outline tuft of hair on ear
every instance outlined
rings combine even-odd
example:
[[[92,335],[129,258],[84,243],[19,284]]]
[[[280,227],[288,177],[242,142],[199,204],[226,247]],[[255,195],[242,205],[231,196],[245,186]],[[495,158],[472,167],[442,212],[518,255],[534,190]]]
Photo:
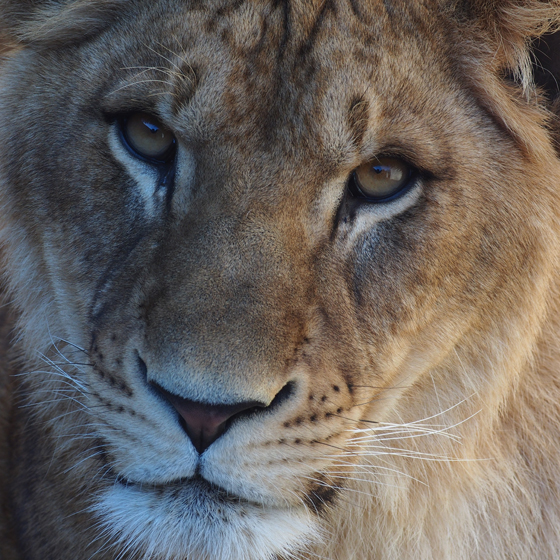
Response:
[[[124,14],[127,7],[131,4],[131,0],[0,0],[0,36],[12,44],[31,45],[39,48],[47,46],[54,47],[81,41],[100,32]]]
[[[536,85],[544,94],[547,107],[552,115],[550,122],[550,127],[553,137],[557,153],[560,155],[560,30],[552,34],[548,34],[541,37],[534,43],[534,77]]]
[[[482,42],[487,44],[491,50],[495,69],[511,75],[521,86],[526,96],[531,97],[533,86],[533,63],[531,47],[535,40],[544,35],[560,30],[560,0],[461,0],[457,6],[463,22],[470,22],[474,27]]]
[[[469,87],[480,103],[517,144],[524,156],[534,161],[545,162],[550,160],[554,151],[556,116],[548,98],[550,94],[541,84],[535,85],[534,68],[539,68],[540,60],[535,56],[540,44],[560,29],[560,0],[449,0],[435,0],[444,2],[451,12],[454,23],[450,28],[452,42],[457,45],[452,54],[463,82]]]

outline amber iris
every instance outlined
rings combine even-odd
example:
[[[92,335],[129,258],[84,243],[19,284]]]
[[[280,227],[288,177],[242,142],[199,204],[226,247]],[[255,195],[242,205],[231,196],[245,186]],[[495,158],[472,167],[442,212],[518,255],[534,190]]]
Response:
[[[144,112],[136,112],[127,116],[122,125],[122,130],[126,141],[133,152],[140,156],[149,160],[165,162],[173,156],[176,142],[174,134],[157,118]]]
[[[375,201],[379,201],[392,198],[407,187],[410,181],[412,171],[411,166],[399,158],[393,157],[379,157],[360,166],[354,170],[353,177],[356,186],[360,194],[366,198]]]

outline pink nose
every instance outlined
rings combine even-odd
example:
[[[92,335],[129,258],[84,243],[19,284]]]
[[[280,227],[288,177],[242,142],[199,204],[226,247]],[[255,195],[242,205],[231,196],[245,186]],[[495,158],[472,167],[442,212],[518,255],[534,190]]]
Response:
[[[215,405],[202,403],[182,398],[160,389],[160,391],[174,407],[182,419],[182,426],[200,455],[224,433],[229,425],[228,421],[241,413],[253,408],[264,408],[263,404],[255,401],[224,405],[225,404]]]

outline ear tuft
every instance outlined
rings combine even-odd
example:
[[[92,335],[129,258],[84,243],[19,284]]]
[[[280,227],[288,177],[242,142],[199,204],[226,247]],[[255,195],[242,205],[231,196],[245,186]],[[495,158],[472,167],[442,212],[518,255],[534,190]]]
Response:
[[[560,28],[560,0],[436,0],[444,2],[451,11],[454,24],[451,32],[454,41],[459,46],[454,55],[461,77],[476,97],[478,101],[517,144],[524,156],[535,161],[544,162],[550,161],[556,127],[560,125],[554,113],[559,107],[553,103],[557,93],[555,76],[550,74],[554,69],[553,59],[560,55],[556,50],[555,42],[550,40]],[[539,55],[539,50],[544,46],[550,47],[547,52],[551,60]],[[536,67],[537,87],[533,74]],[[547,77],[543,82],[543,72]]]
[[[560,0],[541,1],[537,0],[469,0],[461,3],[460,12],[475,25],[481,35],[482,41],[486,40],[492,50],[496,69],[512,74],[521,85],[526,93],[532,86],[532,76],[531,43],[537,38],[560,29]]]

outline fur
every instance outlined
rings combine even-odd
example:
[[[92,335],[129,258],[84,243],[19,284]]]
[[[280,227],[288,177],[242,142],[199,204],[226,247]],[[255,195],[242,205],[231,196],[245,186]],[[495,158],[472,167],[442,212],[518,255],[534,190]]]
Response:
[[[0,133],[0,269],[4,287],[0,309],[0,559],[5,560],[291,560],[553,559],[560,557],[560,417],[559,260],[560,246],[559,1],[524,0],[245,0],[1,0]],[[224,433],[199,454],[182,425],[170,395],[216,407],[258,402],[259,408],[234,416]],[[410,185],[391,201],[364,201],[351,186],[353,170],[382,156],[399,158],[415,169]],[[126,116],[139,111],[155,115],[175,134],[175,158],[157,165],[133,152],[123,139]]]

